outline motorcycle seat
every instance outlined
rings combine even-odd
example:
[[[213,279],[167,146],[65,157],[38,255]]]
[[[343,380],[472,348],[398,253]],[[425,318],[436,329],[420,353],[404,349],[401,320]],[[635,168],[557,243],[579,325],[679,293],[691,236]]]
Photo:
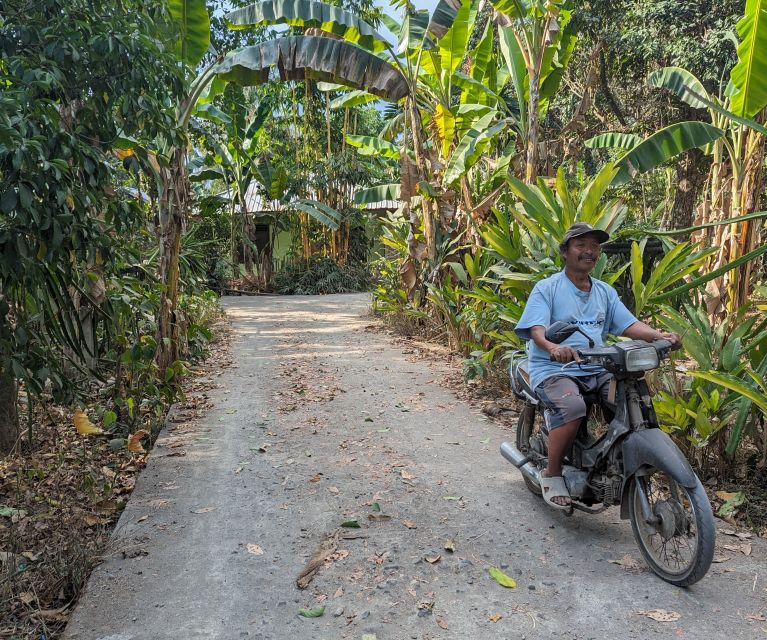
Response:
[[[539,400],[530,383],[530,376],[528,368],[528,358],[516,358],[512,357],[511,366],[511,383],[512,389],[516,396],[525,401],[535,405],[539,404]]]

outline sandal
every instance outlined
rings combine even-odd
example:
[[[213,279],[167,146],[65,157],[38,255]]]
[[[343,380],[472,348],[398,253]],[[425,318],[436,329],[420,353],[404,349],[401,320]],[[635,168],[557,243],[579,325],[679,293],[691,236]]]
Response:
[[[540,478],[540,484],[544,501],[550,506],[559,510],[572,510],[572,503],[564,505],[553,502],[553,498],[562,497],[571,498],[563,477],[559,476],[548,477],[542,475]]]

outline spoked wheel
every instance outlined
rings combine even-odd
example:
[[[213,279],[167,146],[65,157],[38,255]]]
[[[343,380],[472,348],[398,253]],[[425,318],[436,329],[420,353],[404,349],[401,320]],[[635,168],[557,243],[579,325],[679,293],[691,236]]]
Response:
[[[523,454],[530,455],[531,451],[531,439],[536,429],[536,418],[540,419],[535,405],[526,403],[519,415],[516,431],[516,446]],[[523,478],[528,489],[536,495],[542,495],[542,489],[523,474]]]
[[[710,503],[700,482],[696,477],[696,486],[692,488],[683,487],[660,469],[652,468],[633,477],[629,503],[630,517],[634,534],[642,554],[654,572],[669,583],[679,586],[689,586],[701,579],[709,569],[714,554],[715,528]],[[642,504],[645,495],[652,517],[647,521]]]

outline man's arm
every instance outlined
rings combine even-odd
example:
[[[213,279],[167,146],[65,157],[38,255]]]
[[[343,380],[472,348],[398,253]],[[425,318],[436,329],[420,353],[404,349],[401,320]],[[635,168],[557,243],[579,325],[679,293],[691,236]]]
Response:
[[[672,344],[672,348],[676,349],[681,346],[681,339],[676,333],[670,332],[661,332],[640,321],[636,321],[627,328],[623,333],[624,336],[633,339],[649,341],[664,339],[669,340]]]
[[[532,339],[538,347],[547,352],[558,362],[565,363],[572,361],[581,362],[576,350],[571,347],[557,344],[546,340],[545,335],[545,328],[539,324],[530,328]]]

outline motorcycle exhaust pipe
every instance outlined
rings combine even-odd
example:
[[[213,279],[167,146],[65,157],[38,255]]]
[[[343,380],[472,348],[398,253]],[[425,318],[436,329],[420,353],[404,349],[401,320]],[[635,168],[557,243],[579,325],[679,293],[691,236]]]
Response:
[[[527,478],[537,485],[540,485],[540,472],[519,449],[510,442],[503,442],[500,447],[500,451],[503,457],[510,462]]]

